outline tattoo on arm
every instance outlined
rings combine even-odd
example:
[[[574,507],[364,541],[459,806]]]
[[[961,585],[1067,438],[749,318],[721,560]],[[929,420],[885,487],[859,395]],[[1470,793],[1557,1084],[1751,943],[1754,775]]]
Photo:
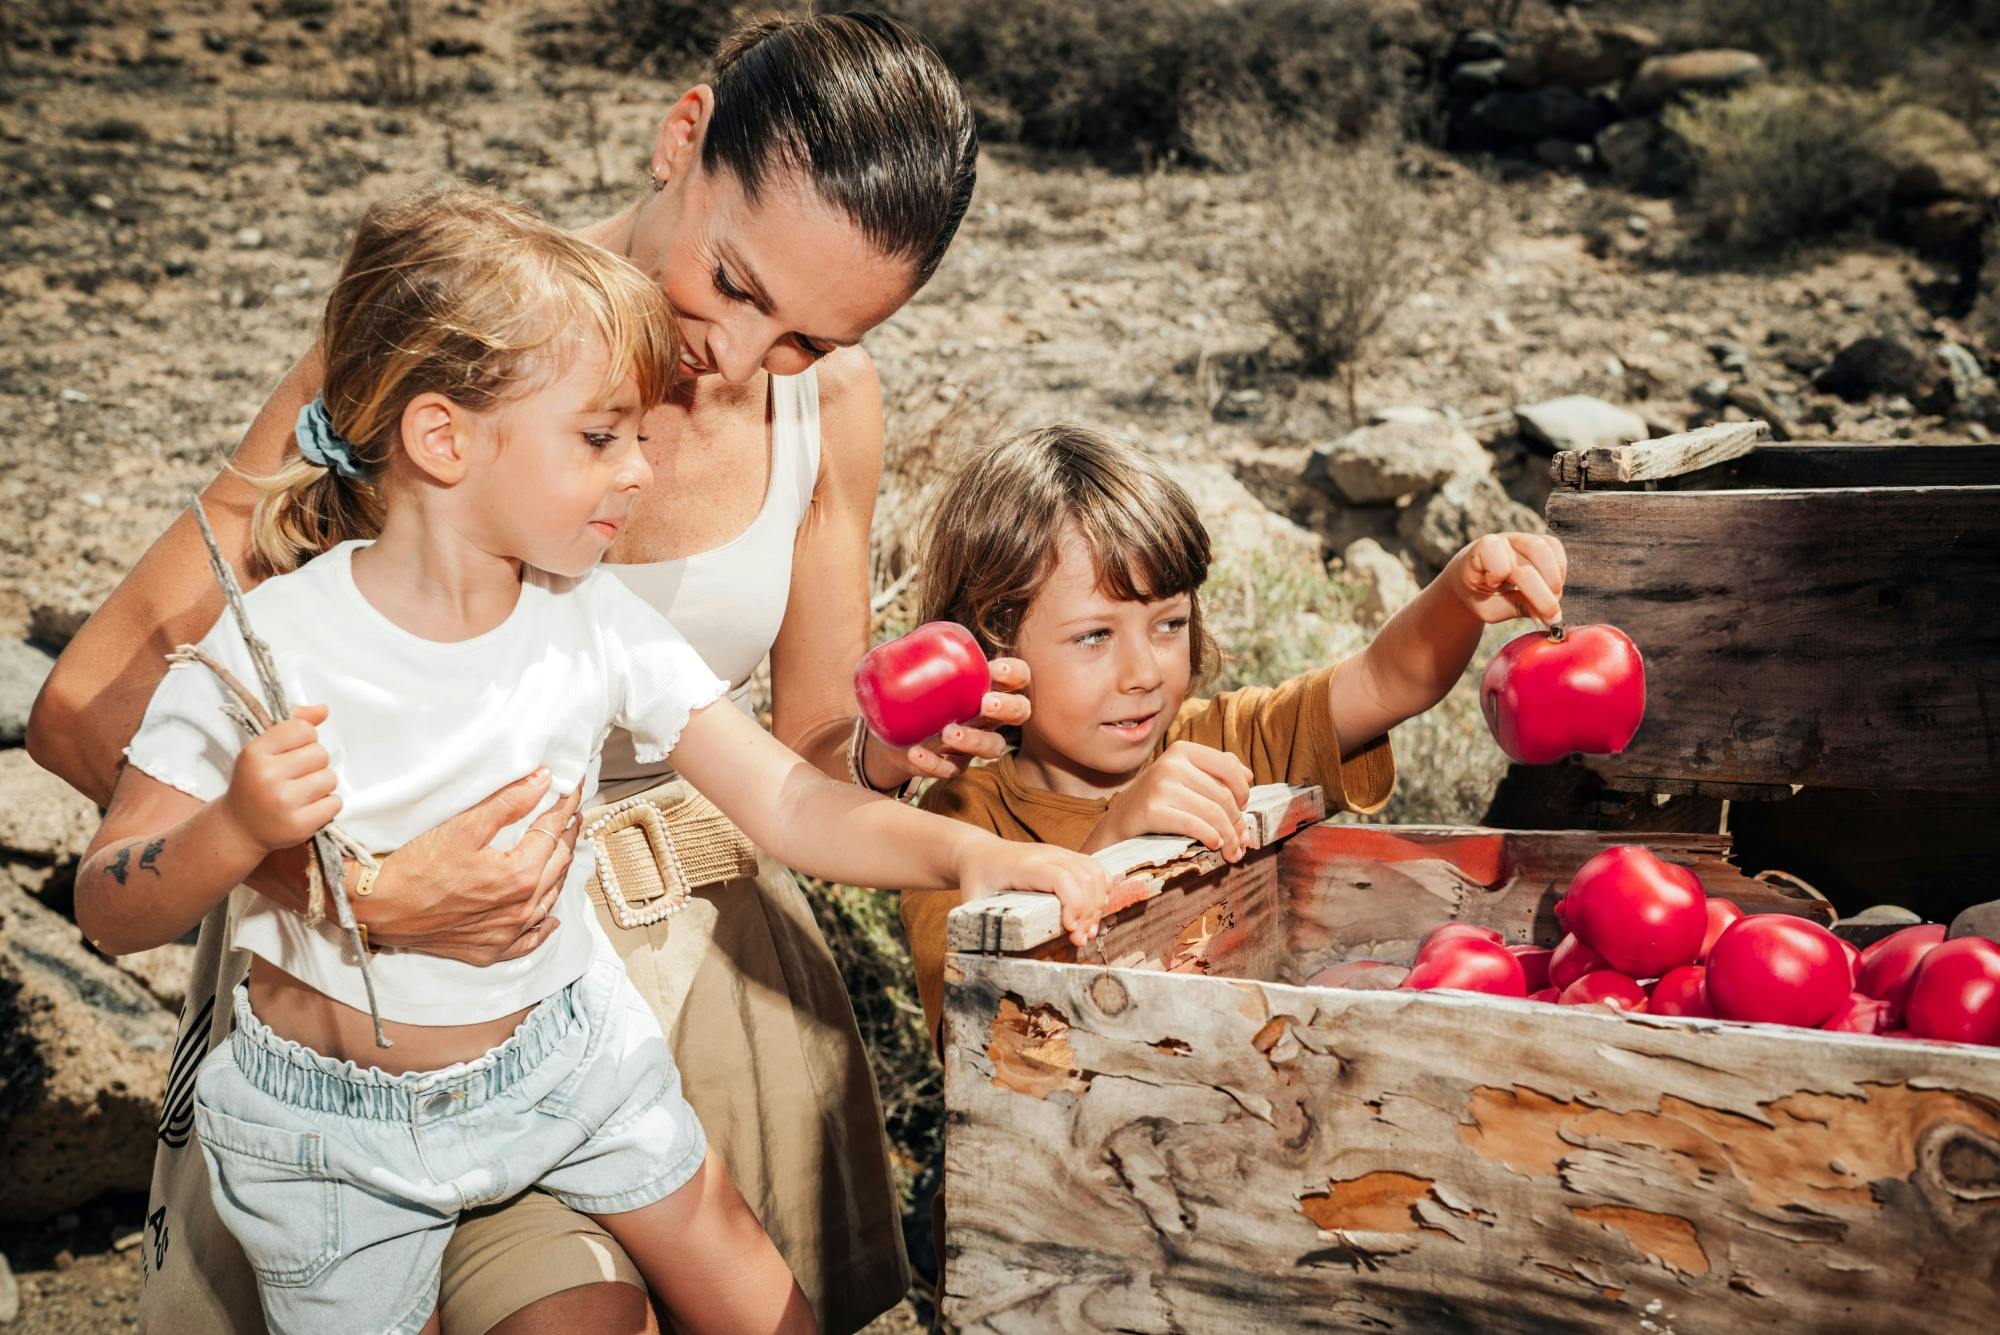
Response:
[[[131,844],[119,849],[107,868],[108,872],[119,885],[123,886],[127,883],[129,872],[129,862],[132,849]]]
[[[140,869],[150,872],[158,878],[162,875],[156,864],[158,858],[165,848],[167,841],[164,836],[150,841],[142,851],[139,863]]]

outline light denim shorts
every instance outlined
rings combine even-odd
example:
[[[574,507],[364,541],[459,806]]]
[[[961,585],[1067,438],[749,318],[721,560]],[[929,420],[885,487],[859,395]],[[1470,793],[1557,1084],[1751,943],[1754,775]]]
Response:
[[[437,1071],[392,1075],[327,1058],[275,1034],[252,1013],[244,984],[234,994],[235,1032],[204,1061],[196,1081],[195,1123],[217,1211],[249,1257],[269,1327],[285,1334],[417,1332],[437,1304],[442,1256],[460,1213],[539,1186],[578,1212],[617,1214],[659,1201],[688,1182],[704,1160],[706,1140],[654,1017],[615,959],[605,952],[577,982],[539,1004],[504,1043],[477,1059]]]

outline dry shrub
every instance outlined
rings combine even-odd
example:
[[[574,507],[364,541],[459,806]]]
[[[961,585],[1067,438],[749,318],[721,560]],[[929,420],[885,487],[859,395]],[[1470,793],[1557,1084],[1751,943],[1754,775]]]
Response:
[[[1903,67],[1919,44],[1938,30],[1950,7],[1933,0],[1697,0],[1700,26],[1716,40],[1767,54],[1778,68],[1796,77],[1866,85]]]
[[[1416,292],[1477,262],[1489,243],[1489,211],[1474,178],[1460,178],[1454,195],[1425,181],[1426,160],[1422,152],[1381,135],[1346,146],[1302,134],[1254,172],[1256,196],[1270,201],[1271,221],[1246,274],[1249,290],[1272,324],[1297,347],[1302,369],[1311,375],[1344,371],[1349,415],[1358,422],[1356,379],[1366,352],[1388,318]]]
[[[984,135],[1048,148],[1081,150],[1119,167],[1196,154],[1188,132],[1198,109],[1219,100],[1255,106],[1276,125],[1307,114],[1358,134],[1398,99],[1404,73],[1388,44],[1415,39],[1414,32],[1391,26],[1372,3],[1308,0],[1124,0],[1117,4],[1081,4],[1074,0],[1015,0],[998,6],[979,0],[901,0],[890,8],[928,35],[973,96]]]
[[[1692,206],[1705,232],[1731,251],[1747,254],[1773,251],[1877,216],[1892,176],[1878,145],[1878,127],[1887,108],[1884,98],[1831,88],[1772,83],[1668,110],[1664,123],[1688,143],[1697,163]]]

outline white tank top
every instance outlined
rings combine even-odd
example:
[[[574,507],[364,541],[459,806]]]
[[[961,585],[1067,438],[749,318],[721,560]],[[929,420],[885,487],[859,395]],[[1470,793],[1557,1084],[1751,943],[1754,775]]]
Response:
[[[748,712],[748,679],[768,654],[786,612],[797,531],[809,511],[819,472],[821,443],[816,369],[793,377],[769,376],[769,478],[762,506],[745,531],[720,547],[672,561],[606,565],[629,589],[665,616],[731,689],[730,699]],[[629,733],[614,729],[603,748],[599,801],[613,801],[672,776],[670,766],[636,762]]]

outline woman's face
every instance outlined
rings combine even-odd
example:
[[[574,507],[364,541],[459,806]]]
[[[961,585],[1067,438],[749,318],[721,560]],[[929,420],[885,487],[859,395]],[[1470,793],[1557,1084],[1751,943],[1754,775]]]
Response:
[[[627,246],[628,257],[660,285],[678,312],[685,364],[695,374],[718,374],[731,383],[744,383],[761,369],[777,375],[798,374],[838,347],[852,346],[911,297],[917,285],[912,263],[882,255],[851,220],[826,202],[797,174],[767,177],[760,198],[752,203],[732,173],[702,171],[698,151],[710,104],[705,85],[685,95],[663,123],[653,157],[653,176],[667,184],[640,202]]]

